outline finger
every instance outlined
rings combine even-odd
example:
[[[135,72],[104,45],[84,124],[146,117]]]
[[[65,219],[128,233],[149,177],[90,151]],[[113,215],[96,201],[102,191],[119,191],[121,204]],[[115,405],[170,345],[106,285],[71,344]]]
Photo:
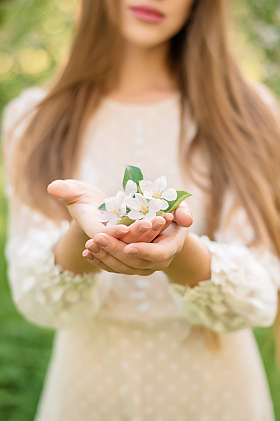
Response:
[[[78,198],[81,194],[81,189],[73,179],[73,183],[68,183],[64,180],[55,180],[55,181],[48,185],[47,189],[48,193],[54,197],[63,201],[66,205],[72,202]]]
[[[117,273],[112,269],[107,266],[90,252],[90,251],[86,249],[86,250],[83,251],[82,255],[88,262],[97,267],[100,269],[105,270],[108,272]]]
[[[86,259],[99,268],[111,272],[120,273],[128,275],[137,275],[146,276],[154,272],[154,270],[147,268],[148,269],[135,268],[127,265],[117,259],[113,256],[106,252],[101,248],[99,250],[95,249],[94,253],[90,253],[87,249],[82,254]]]
[[[189,227],[191,226],[193,222],[193,218],[190,210],[186,204],[181,204],[174,212],[174,222],[183,227]]]
[[[166,220],[162,217],[158,216],[158,217],[153,218],[152,222],[152,226],[150,230],[148,231],[143,235],[142,236],[139,241],[142,242],[150,243],[151,242],[157,237],[165,226],[166,224]]]
[[[166,224],[165,218],[161,217],[155,217],[152,221],[144,220],[135,221],[131,226],[130,224],[130,232],[120,239],[127,244],[131,243],[142,242],[150,242],[154,240],[164,228]]]
[[[132,242],[136,242],[140,241],[144,234],[152,228],[152,224],[150,221],[146,220],[138,220],[129,226],[128,232],[120,239],[124,242],[128,244]]]
[[[113,226],[104,226],[104,228],[98,232],[103,232],[113,237],[119,238],[122,237],[126,237],[127,234],[128,236],[129,231],[129,227],[128,227],[125,225],[115,225]],[[97,232],[96,233],[97,235]]]
[[[174,218],[174,215],[171,213],[166,213],[164,217],[164,218],[166,222],[162,229],[161,230],[159,234],[160,234],[166,230],[171,224]]]
[[[67,180],[56,180],[49,184],[47,188],[48,193],[54,197],[60,200],[67,206],[68,206],[80,199],[84,195],[88,196],[90,195],[95,202],[98,198],[98,204],[102,203],[101,197],[102,199],[104,196],[104,194],[101,190],[86,183],[76,180],[69,179]]]
[[[131,256],[124,252],[125,243],[103,233],[97,235],[92,239],[87,241],[85,245],[86,248],[101,260],[104,262],[104,259],[109,259],[109,257],[104,254],[105,253],[115,258],[126,265],[135,268],[145,268],[148,266],[148,262],[138,258],[137,256]],[[108,264],[107,261],[104,263]]]
[[[152,262],[159,262],[167,260],[171,258],[178,253],[182,246],[186,237],[187,233],[186,229],[181,227],[176,224],[172,224],[167,231],[165,231],[152,243],[133,243],[128,245],[124,247],[124,252],[132,256],[136,256],[140,259],[143,259]]]

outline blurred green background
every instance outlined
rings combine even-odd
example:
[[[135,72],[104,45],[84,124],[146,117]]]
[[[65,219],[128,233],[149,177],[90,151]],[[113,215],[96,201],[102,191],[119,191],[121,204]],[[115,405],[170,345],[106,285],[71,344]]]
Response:
[[[0,111],[7,102],[18,95],[24,89],[31,86],[46,86],[58,65],[65,57],[71,38],[76,0],[0,0]],[[34,416],[50,354],[53,335],[51,331],[40,329],[26,322],[16,311],[12,302],[5,274],[6,270],[3,251],[5,236],[6,205],[1,183],[0,198],[0,268],[1,272],[0,281],[0,419],[4,421],[32,421]],[[278,0],[234,0],[233,4],[239,27],[238,31],[239,43],[235,38],[234,46],[246,74],[255,80],[262,81],[280,96],[280,5]],[[273,340],[272,329],[257,329],[256,335],[263,356],[275,407],[277,421],[280,421],[280,374],[276,371],[273,355]]]

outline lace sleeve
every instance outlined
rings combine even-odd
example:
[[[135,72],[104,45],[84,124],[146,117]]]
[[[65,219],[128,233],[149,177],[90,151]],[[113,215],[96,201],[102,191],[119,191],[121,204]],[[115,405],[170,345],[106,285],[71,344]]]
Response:
[[[193,288],[175,284],[170,285],[172,295],[182,316],[186,318],[191,324],[203,326],[220,333],[251,327],[272,325],[277,312],[277,290],[280,286],[280,264],[278,258],[267,249],[254,249],[246,246],[247,242],[252,238],[253,232],[244,210],[240,208],[232,215],[231,222],[225,230],[217,232],[215,241],[210,241],[208,237],[204,236],[200,238],[210,251],[212,255],[211,264],[211,279],[201,282]]]
[[[63,221],[59,227],[53,222],[24,204],[14,195],[13,188],[9,181],[9,175],[6,173],[6,189],[9,205],[8,232],[8,239],[5,252],[8,263],[8,274],[14,301],[20,312],[29,320],[39,325],[52,328],[66,328],[78,326],[91,321],[104,302],[110,289],[110,281],[106,274],[98,275],[87,274],[79,275],[66,271],[55,263],[53,248],[57,241],[67,230],[69,226],[68,221]],[[9,136],[5,153],[6,167],[12,166],[12,153],[16,146],[17,140],[21,136],[34,107],[43,97],[44,93],[40,90],[34,89],[27,91],[17,99],[12,101],[6,108],[3,125],[4,143]],[[22,119],[23,112],[27,117]]]
[[[277,313],[278,301],[277,291],[280,287],[280,261],[270,250],[269,244],[265,247],[256,249],[247,247],[254,238],[254,233],[251,225],[243,208],[236,208],[234,202],[232,193],[228,192],[226,196],[221,219],[220,228],[215,236],[215,241],[211,241],[206,237],[201,237],[201,241],[207,246],[212,255],[211,264],[211,279],[201,282],[193,288],[174,284],[170,286],[173,297],[182,316],[188,319],[190,323],[204,326],[220,333],[249,327],[266,326],[273,324]],[[261,98],[268,105],[278,124],[280,115],[279,104],[277,100],[265,85],[258,83],[254,83],[254,88]]]

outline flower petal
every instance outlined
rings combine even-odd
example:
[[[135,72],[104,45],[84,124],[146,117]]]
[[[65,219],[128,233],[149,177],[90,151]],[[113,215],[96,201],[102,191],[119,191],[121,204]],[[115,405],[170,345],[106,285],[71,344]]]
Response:
[[[170,188],[163,192],[162,197],[163,198],[167,200],[168,201],[174,201],[177,197],[177,193],[175,189],[174,188]]]
[[[149,192],[147,193],[153,194],[153,193],[155,189],[155,184],[148,180],[141,180],[139,184],[140,186],[140,188],[144,195],[144,192]]]
[[[126,206],[130,208],[132,210],[139,211],[140,206],[139,205],[136,199],[134,198],[129,198],[126,202]]]
[[[149,212],[143,216],[143,219],[148,220],[152,220],[155,216],[156,218],[156,211],[152,210],[149,210]]]
[[[120,207],[121,214],[122,216],[126,214],[126,204],[124,203],[122,203]]]
[[[126,194],[124,192],[120,191],[119,191],[116,196],[116,205],[118,209],[120,209],[122,204],[123,203],[126,196]]]
[[[117,208],[117,200],[116,196],[114,197],[106,198],[105,201],[105,205],[106,209],[108,212],[112,212],[115,208],[116,206]]]
[[[169,206],[168,202],[165,200],[161,200],[161,202],[162,204],[160,209],[162,210],[166,210]]]
[[[137,202],[139,206],[146,206],[148,205],[147,201],[144,197],[144,196],[138,193],[135,194],[135,199]]]
[[[151,199],[148,204],[149,208],[149,211],[154,211],[155,213],[162,209],[163,204],[161,199]]]
[[[128,180],[125,188],[125,194],[128,196],[133,197],[134,195],[137,191],[137,184],[131,180]]]
[[[164,191],[167,187],[167,180],[165,176],[163,176],[159,177],[154,183],[156,192],[157,190]]]
[[[113,214],[109,212],[105,211],[103,211],[103,213],[98,217],[96,218],[101,222],[108,222],[113,216]]]
[[[153,198],[154,189],[152,192],[150,192],[146,190],[145,191],[144,189],[143,194],[146,199],[150,199],[149,200]]]
[[[108,220],[107,226],[111,226],[116,225],[119,220],[119,219],[118,217],[114,215],[109,221]]]
[[[131,210],[128,214],[128,217],[133,220],[136,220],[143,219],[143,214],[140,212],[135,210]]]

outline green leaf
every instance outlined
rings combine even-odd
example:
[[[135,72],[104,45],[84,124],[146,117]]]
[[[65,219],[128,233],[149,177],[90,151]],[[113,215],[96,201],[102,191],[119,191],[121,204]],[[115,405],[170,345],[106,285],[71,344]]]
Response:
[[[140,168],[133,166],[126,166],[126,167],[123,180],[123,189],[125,190],[126,185],[129,179],[130,180],[134,181],[139,187],[139,183],[142,179],[143,181],[143,175],[140,169]]]
[[[182,202],[183,201],[188,197],[192,196],[191,194],[185,191],[177,191],[177,198],[173,201],[169,201],[169,207],[163,212],[168,213],[166,212],[170,213],[177,209]]]
[[[104,204],[100,205],[98,209],[101,211],[106,211],[105,203],[102,203]]]
[[[120,219],[117,223],[117,225],[122,224],[127,225],[125,226],[130,226],[131,224],[135,222],[135,220],[131,220],[128,216],[125,216],[121,218]]]

